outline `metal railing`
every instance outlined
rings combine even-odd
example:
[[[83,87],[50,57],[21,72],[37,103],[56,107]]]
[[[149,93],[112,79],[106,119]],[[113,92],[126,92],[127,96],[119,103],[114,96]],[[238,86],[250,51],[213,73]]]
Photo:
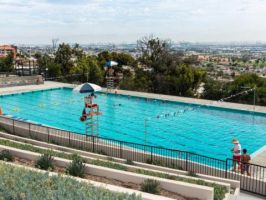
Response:
[[[178,169],[224,178],[239,180],[241,189],[247,191],[266,196],[266,167],[252,164],[248,164],[248,168],[245,163],[237,162],[231,159],[222,160],[185,151],[164,148],[155,146],[139,144],[135,143],[94,136],[84,135],[65,130],[55,128],[36,124],[29,122],[11,118],[3,115],[0,118],[0,125],[12,134],[37,140],[70,147],[91,152],[103,154],[114,157],[163,166]],[[236,165],[236,171],[232,170],[235,163]]]

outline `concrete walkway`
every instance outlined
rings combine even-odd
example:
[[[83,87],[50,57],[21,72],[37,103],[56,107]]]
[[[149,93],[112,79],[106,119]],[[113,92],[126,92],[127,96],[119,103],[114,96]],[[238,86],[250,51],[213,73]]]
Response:
[[[9,94],[22,92],[33,91],[43,90],[48,89],[64,87],[73,87],[73,84],[69,84],[57,82],[49,81],[45,81],[45,83],[43,84],[37,85],[33,85],[17,86],[1,88],[0,91],[0,95],[3,94]]]
[[[236,200],[265,200],[266,198],[261,196],[260,196],[250,193],[242,191],[241,191],[239,195]]]
[[[251,157],[251,163],[254,164],[266,167],[266,145],[260,149],[252,154]],[[265,173],[266,175],[266,170]],[[265,142],[266,144],[266,141]],[[265,178],[266,180],[266,177]]]

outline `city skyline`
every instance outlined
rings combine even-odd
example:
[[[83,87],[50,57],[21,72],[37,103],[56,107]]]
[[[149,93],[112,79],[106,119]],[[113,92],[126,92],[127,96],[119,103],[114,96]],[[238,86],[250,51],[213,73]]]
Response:
[[[243,41],[253,42],[260,41],[265,42],[266,28],[263,24],[266,19],[264,12],[266,9],[266,0],[237,0],[233,1],[225,0],[207,0],[203,1],[189,0],[148,0],[144,1],[136,0],[79,0],[75,1],[67,0],[0,0],[0,15],[1,19],[0,24],[0,43],[41,44],[50,44],[52,38],[60,38],[60,42],[64,42],[85,44],[102,42],[103,43],[127,43],[134,42],[141,37],[152,34],[159,37],[170,39],[174,41],[209,42],[220,42]]]

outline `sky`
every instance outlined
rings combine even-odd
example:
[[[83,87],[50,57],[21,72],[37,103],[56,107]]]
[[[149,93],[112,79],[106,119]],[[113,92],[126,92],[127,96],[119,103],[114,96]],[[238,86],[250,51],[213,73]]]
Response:
[[[78,43],[82,44],[97,43],[113,43],[134,42],[144,36],[152,34],[163,39],[170,39],[173,41],[208,42],[254,41],[266,41],[266,0],[0,0],[0,43],[25,44],[50,44],[53,38],[59,38],[60,42]]]

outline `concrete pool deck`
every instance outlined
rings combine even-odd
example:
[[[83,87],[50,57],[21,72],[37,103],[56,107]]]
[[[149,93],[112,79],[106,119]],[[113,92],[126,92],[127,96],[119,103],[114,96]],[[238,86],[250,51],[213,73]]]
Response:
[[[16,86],[1,88],[0,91],[0,95],[16,93],[31,91],[35,91],[48,89],[64,87],[71,87],[75,86],[73,84],[69,84],[57,82],[49,81],[45,81],[44,84],[36,85],[30,85],[20,86]]]
[[[254,164],[266,167],[266,145],[264,146],[255,152],[251,155],[251,163]]]

